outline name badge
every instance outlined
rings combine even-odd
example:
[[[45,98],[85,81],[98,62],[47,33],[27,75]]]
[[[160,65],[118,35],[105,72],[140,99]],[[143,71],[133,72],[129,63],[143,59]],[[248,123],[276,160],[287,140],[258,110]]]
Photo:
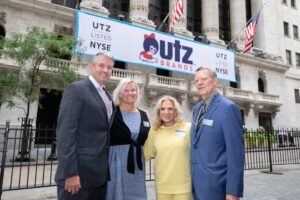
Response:
[[[146,127],[150,127],[150,123],[147,121],[143,121],[143,125]]]
[[[181,137],[185,137],[186,136],[186,132],[185,131],[177,130],[176,131],[176,136]]]
[[[203,119],[202,123],[203,125],[212,126],[214,121],[212,120],[207,119]]]

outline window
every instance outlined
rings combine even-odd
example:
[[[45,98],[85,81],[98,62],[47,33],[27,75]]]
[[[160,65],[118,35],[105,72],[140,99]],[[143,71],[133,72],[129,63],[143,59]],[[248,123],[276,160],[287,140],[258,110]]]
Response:
[[[115,61],[114,68],[123,69],[127,68],[126,67],[125,68],[126,64],[127,63],[120,61]]]
[[[295,0],[291,0],[291,7],[296,8],[296,5]]]
[[[248,22],[251,18],[252,16],[251,11],[252,13],[251,9],[252,11],[251,4],[251,0],[246,0],[246,22]]]
[[[220,39],[226,41],[224,42],[228,42],[231,40],[230,35],[231,37],[230,28],[230,23],[229,2],[228,0],[219,0],[219,37]]]
[[[0,23],[0,38],[5,38],[6,33],[4,28]]]
[[[242,119],[242,122],[244,126],[245,124],[245,117],[244,110],[240,110],[241,115]]]
[[[108,0],[104,0],[102,4],[105,8],[107,8],[110,13],[109,17],[112,18],[117,19],[123,21],[127,21],[127,19],[129,15],[129,0],[121,0],[115,1],[113,2]]]
[[[103,7],[107,8],[108,10],[110,7],[110,2],[106,1],[103,2]]]
[[[6,33],[4,27],[1,26],[1,23],[0,26],[0,40],[5,38]],[[0,50],[4,48],[3,47],[1,44],[3,43],[0,43]]]
[[[283,5],[284,4],[287,4],[287,1],[286,0],[282,0]]]
[[[300,53],[297,53],[295,54],[296,58],[296,67],[300,68]]]
[[[300,96],[299,89],[296,89],[294,90],[295,94],[295,101],[296,103],[300,103]]]
[[[286,64],[291,65],[292,65],[292,60],[291,51],[290,50],[286,50]]]
[[[187,26],[189,31],[193,32],[196,37],[201,33],[201,11],[202,13],[201,6],[201,1],[197,0],[191,0],[187,1]]]
[[[160,28],[160,31],[165,31],[165,33],[168,29],[168,24],[167,22],[162,24],[163,21],[168,14],[169,10],[169,1],[163,1],[149,0],[149,6],[148,19],[152,20],[156,26],[157,29]]]
[[[284,36],[289,36],[289,24],[287,22],[283,22],[284,30]]]
[[[298,26],[294,25],[293,26],[293,31],[294,39],[299,39],[298,30]]]
[[[258,91],[264,93],[265,92],[264,85],[264,80],[263,82],[262,78],[258,78]]]
[[[237,82],[230,82],[230,87],[233,88],[238,88],[238,86]]]
[[[170,71],[169,70],[161,69],[157,68],[156,70],[156,74],[160,76],[164,76],[168,77],[172,76],[170,74]]]

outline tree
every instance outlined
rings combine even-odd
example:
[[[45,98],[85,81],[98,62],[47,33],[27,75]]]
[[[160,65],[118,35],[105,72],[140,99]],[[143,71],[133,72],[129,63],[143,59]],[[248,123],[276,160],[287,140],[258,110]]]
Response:
[[[15,62],[19,65],[20,71],[10,74],[16,79],[18,84],[15,82],[3,81],[7,84],[3,85],[3,91],[6,91],[14,87],[13,94],[24,102],[25,106],[15,104],[11,96],[0,95],[1,102],[6,102],[10,106],[16,106],[22,109],[24,112],[22,123],[22,127],[24,127],[23,136],[27,141],[26,137],[28,137],[28,128],[31,124],[32,120],[29,119],[29,115],[32,103],[38,101],[39,97],[39,88],[41,84],[47,85],[51,88],[54,88],[60,90],[64,90],[67,85],[77,79],[77,76],[74,70],[68,64],[64,64],[64,62],[60,62],[52,58],[71,57],[73,48],[75,44],[74,38],[67,36],[59,36],[56,34],[37,27],[32,27],[27,30],[27,33],[23,34],[17,33],[12,33],[10,38],[3,39],[1,54],[7,58]],[[22,138],[21,157],[25,156],[23,151],[27,151],[27,147]]]
[[[0,75],[0,109],[3,104],[7,104],[7,108],[11,108],[15,106],[15,102],[13,101],[13,97],[17,95],[17,92],[19,85],[18,79],[19,75],[19,71],[20,70],[1,74]]]

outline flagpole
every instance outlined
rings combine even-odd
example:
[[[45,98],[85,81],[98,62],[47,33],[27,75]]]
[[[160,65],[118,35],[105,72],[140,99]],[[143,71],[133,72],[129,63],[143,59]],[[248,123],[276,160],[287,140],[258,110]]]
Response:
[[[173,10],[176,5],[176,0],[175,0],[175,4],[173,6],[171,10],[170,8],[168,13],[160,25],[158,29],[159,31],[161,29],[163,25],[166,21],[170,15],[171,11],[173,11]],[[174,2],[174,1],[173,0],[173,2]]]
[[[262,6],[260,8],[255,14],[256,15],[254,15],[247,21],[246,25],[243,26],[240,30],[235,36],[229,43],[231,43],[235,41],[237,37],[245,28],[245,26],[246,28],[248,24],[257,14],[258,13],[260,12],[266,3],[265,1]]]

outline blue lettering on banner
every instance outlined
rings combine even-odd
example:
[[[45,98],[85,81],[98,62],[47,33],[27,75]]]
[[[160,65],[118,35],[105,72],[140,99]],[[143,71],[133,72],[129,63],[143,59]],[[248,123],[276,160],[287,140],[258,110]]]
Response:
[[[174,47],[174,54],[175,58],[174,59],[176,62],[180,62],[188,64],[193,64],[193,60],[192,62],[190,59],[191,54],[192,56],[193,50],[192,48],[187,46],[181,45],[179,40],[175,40],[174,44],[170,42],[167,43],[167,49],[166,46],[165,41],[161,40],[160,41],[160,54],[161,58],[169,60],[173,59],[173,49]],[[184,52],[183,56],[181,56],[181,50],[184,50]]]

